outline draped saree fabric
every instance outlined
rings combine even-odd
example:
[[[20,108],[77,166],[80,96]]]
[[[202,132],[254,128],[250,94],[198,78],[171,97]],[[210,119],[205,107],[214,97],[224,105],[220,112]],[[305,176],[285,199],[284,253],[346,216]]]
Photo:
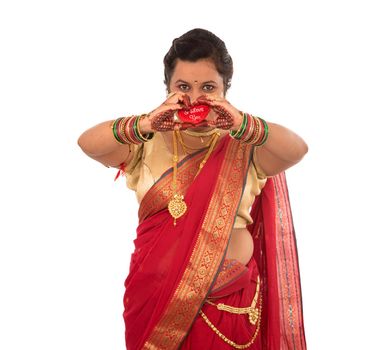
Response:
[[[255,245],[254,254],[261,275],[263,288],[262,293],[263,304],[262,327],[262,345],[261,349],[282,350],[306,349],[306,344],[303,320],[302,297],[296,241],[287,189],[285,173],[269,178],[261,194],[256,199],[252,207],[251,215],[254,222],[248,228],[252,234]]]
[[[207,297],[213,295],[225,281],[225,289],[230,290],[230,281],[223,276],[245,276],[245,267],[231,262],[231,273],[225,275],[229,262],[225,257],[235,217],[245,184],[253,148],[236,142],[227,135],[217,145],[201,172],[195,177],[200,162],[207,151],[199,151],[185,158],[178,166],[177,188],[185,197],[188,209],[175,226],[166,206],[172,195],[172,168],[165,172],[144,197],[139,207],[139,224],[135,241],[135,249],[132,255],[129,273],[125,281],[124,308],[125,334],[127,350],[146,349],[179,349],[188,335],[192,333],[200,320],[199,312]],[[252,208],[253,223],[249,228],[256,244],[246,283],[243,277],[244,285],[261,273],[261,294],[264,300],[260,334],[253,349],[306,349],[302,321],[302,309],[295,241],[287,195],[280,198],[280,193],[285,191],[284,175],[267,180],[267,195],[258,196]],[[228,344],[222,342],[222,348],[215,349],[227,349]],[[236,278],[237,284],[242,278]]]

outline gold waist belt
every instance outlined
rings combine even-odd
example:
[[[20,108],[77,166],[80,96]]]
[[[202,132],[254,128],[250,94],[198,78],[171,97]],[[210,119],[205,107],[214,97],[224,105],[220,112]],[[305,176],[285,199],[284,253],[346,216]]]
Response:
[[[250,307],[235,307],[231,306],[221,303],[216,304],[206,299],[206,303],[216,306],[218,310],[220,310],[235,314],[248,314],[249,321],[252,325],[256,325],[256,329],[254,335],[248,343],[244,344],[238,344],[233,341],[229,339],[218,330],[207,317],[202,310],[199,311],[200,315],[211,329],[224,341],[233,347],[237,349],[245,349],[252,345],[256,338],[260,328],[261,309],[261,296],[260,299],[260,307],[257,309],[257,302],[259,298],[260,288],[260,278],[258,275],[257,282],[256,291]]]

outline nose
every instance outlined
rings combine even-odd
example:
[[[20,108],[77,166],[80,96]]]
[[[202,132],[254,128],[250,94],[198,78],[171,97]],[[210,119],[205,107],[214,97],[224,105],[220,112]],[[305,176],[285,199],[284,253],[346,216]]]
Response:
[[[191,89],[193,90],[187,93],[190,98],[192,104],[193,103],[197,100],[197,99],[203,95],[201,92],[196,89]]]

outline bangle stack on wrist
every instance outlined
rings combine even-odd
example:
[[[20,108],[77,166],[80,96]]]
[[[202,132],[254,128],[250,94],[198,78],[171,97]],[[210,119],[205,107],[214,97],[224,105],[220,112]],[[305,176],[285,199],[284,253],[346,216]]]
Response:
[[[139,116],[123,117],[115,119],[111,126],[114,137],[118,143],[123,144],[140,144],[148,141],[152,139],[155,133],[142,134],[140,131],[140,124],[139,126],[140,121],[145,115]]]
[[[251,144],[257,146],[262,146],[267,140],[269,131],[267,122],[263,119],[258,117],[253,116],[247,113],[243,113],[243,118],[242,123],[240,127],[237,131],[230,131],[230,136],[235,139],[242,143]]]

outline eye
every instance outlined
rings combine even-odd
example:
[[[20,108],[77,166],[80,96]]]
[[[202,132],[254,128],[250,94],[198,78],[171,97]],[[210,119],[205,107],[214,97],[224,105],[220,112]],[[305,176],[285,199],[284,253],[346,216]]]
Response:
[[[178,87],[180,91],[187,91],[189,90],[189,86],[186,84],[180,84],[176,87]]]
[[[211,92],[215,89],[215,86],[214,85],[206,84],[208,85],[204,85],[203,88],[204,91]]]

